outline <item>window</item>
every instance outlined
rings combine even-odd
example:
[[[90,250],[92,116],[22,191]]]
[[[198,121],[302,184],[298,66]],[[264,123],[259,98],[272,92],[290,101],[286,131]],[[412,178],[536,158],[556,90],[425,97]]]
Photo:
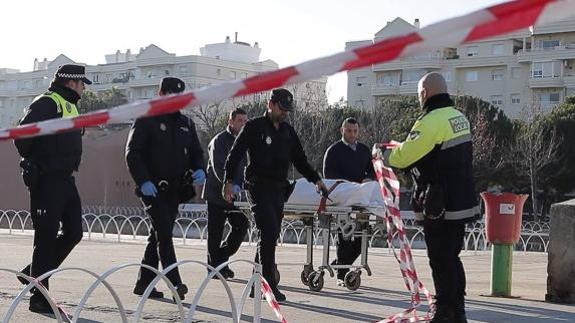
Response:
[[[467,82],[471,82],[479,80],[478,79],[478,72],[476,71],[466,71],[465,75],[465,79]]]
[[[504,53],[504,45],[502,44],[495,44],[493,45],[492,46],[492,55],[503,55]]]
[[[514,104],[520,104],[520,94],[511,94],[511,103]]]
[[[513,79],[517,79],[521,78],[521,68],[519,67],[512,67],[511,70],[511,78]]]
[[[247,78],[247,73],[246,72],[242,72],[241,74],[241,78],[243,79]]]
[[[473,57],[478,56],[478,46],[470,46],[468,47],[467,48],[467,56],[469,57]]]
[[[543,105],[550,104],[554,104],[559,103],[560,99],[560,93],[558,92],[546,92],[544,93],[540,93],[537,95],[539,100]]]
[[[183,65],[179,66],[179,73],[182,75],[187,75],[188,73],[188,66],[186,65]]]
[[[217,76],[221,76],[221,69],[218,68],[216,72]]]
[[[401,78],[401,85],[405,85],[414,84],[418,82],[421,78],[421,77],[427,73],[427,71],[422,69],[407,69],[402,71]]]
[[[359,107],[363,108],[365,103],[365,101],[363,100],[356,100],[355,103],[355,107]]]
[[[554,77],[558,77],[560,75],[561,65],[560,61],[549,61],[547,62],[534,62],[532,65],[532,78]]]
[[[441,74],[444,78],[446,82],[450,82],[451,80],[451,72],[447,71],[448,72],[441,72]]]
[[[364,76],[358,76],[360,77],[356,77],[356,86],[360,87],[361,86],[365,84],[366,83],[366,79],[368,79]]]
[[[554,49],[554,48],[559,46],[560,45],[560,41],[558,40],[540,40],[539,43],[539,47],[545,49]]]
[[[503,103],[503,96],[501,95],[492,95],[490,98],[491,105],[492,104],[496,106],[501,106]]]
[[[377,77],[377,84],[380,86],[388,87],[392,87],[398,85],[396,77],[390,74],[378,74]]]
[[[236,79],[237,76],[235,71],[230,71],[230,79]]]
[[[492,74],[491,76],[492,80],[496,81],[501,80],[503,80],[504,74],[504,73],[503,69],[494,69],[493,71],[492,69]]]

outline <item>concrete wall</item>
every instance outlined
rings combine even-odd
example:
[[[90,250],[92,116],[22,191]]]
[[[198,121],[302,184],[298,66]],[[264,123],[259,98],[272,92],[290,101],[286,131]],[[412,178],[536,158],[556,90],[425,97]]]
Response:
[[[79,172],[76,175],[77,183],[83,205],[122,206],[140,206],[139,201],[134,194],[134,184],[126,168],[124,157],[124,147],[127,136],[127,129],[112,132],[89,129],[83,139],[83,157]],[[0,146],[0,194],[0,209],[29,209],[28,192],[22,181],[18,164],[19,157],[12,141],[1,141]]]
[[[575,199],[565,202],[553,205],[551,209],[550,224],[550,230],[548,254],[548,275],[546,301],[553,302],[575,304],[575,204]]]

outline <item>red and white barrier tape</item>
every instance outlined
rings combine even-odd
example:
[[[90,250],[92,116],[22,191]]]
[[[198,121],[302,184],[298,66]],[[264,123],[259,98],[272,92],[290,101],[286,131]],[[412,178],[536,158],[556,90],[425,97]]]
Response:
[[[274,312],[276,316],[282,323],[286,323],[288,322],[281,313],[279,304],[276,300],[271,288],[268,283],[263,276],[260,276],[261,280],[261,284],[263,295],[267,302],[270,306]]]
[[[314,79],[339,72],[392,61],[398,58],[438,48],[451,47],[511,32],[531,26],[575,16],[575,0],[518,0],[500,4],[462,16],[442,21],[404,35],[388,38],[367,46],[308,61],[297,65],[262,74],[242,80],[218,84],[177,95],[123,105],[109,110],[101,110],[71,118],[50,120],[8,129],[0,129],[0,140],[28,137],[49,134],[79,128],[126,121],[146,116],[151,116],[173,112],[190,105],[200,105],[268,90],[278,87]]]
[[[402,276],[407,289],[411,295],[411,307],[403,312],[389,317],[379,322],[392,322],[396,323],[403,322],[408,322],[429,321],[431,318],[431,313],[433,309],[433,301],[430,293],[418,278],[411,250],[410,244],[405,232],[405,228],[402,220],[399,207],[400,191],[400,183],[392,169],[385,166],[381,158],[381,153],[376,153],[376,157],[373,161],[375,172],[379,183],[386,208],[385,219],[386,219],[388,244],[399,264]],[[425,296],[430,309],[424,316],[418,317],[417,308],[421,303],[420,293]],[[393,247],[393,237],[396,232],[400,243],[399,257]],[[387,144],[388,148],[395,144]]]

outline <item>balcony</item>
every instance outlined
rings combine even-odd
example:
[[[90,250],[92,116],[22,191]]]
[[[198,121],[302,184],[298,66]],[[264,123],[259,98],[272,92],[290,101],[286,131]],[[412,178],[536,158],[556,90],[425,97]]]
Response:
[[[563,78],[564,82],[564,86],[568,88],[575,88],[575,75],[569,75],[571,76],[566,76]]]
[[[373,96],[398,95],[413,95],[417,94],[417,81],[403,81],[400,85],[396,84],[390,85],[379,84],[372,87],[371,94]]]
[[[530,78],[529,81],[529,87],[532,88],[561,88],[565,86],[564,78],[559,76],[557,77],[540,77]]]
[[[377,64],[373,65],[372,70],[373,72],[390,71],[394,70],[411,69],[441,69],[445,62],[441,54],[429,54],[427,55],[423,55],[407,57],[402,58],[393,62]]]
[[[522,50],[518,51],[517,56],[517,61],[520,63],[525,63],[527,62],[544,60],[545,61],[556,60],[571,59],[575,59],[575,43],[570,43],[554,47],[548,48],[537,48]]]
[[[399,85],[388,85],[378,84],[380,85],[373,86],[371,90],[371,95],[374,96],[396,95],[400,94],[399,93]]]

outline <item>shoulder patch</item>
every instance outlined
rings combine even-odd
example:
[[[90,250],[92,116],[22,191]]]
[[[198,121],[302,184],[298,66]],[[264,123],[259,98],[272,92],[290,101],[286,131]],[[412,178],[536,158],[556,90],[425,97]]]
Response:
[[[418,139],[420,137],[421,133],[421,132],[417,130],[414,130],[410,132],[407,139],[409,141],[414,141]]]
[[[467,130],[469,130],[470,127],[469,122],[465,117],[466,116],[461,115],[461,116],[454,117],[449,119],[449,122],[452,129],[453,133],[458,133]]]

